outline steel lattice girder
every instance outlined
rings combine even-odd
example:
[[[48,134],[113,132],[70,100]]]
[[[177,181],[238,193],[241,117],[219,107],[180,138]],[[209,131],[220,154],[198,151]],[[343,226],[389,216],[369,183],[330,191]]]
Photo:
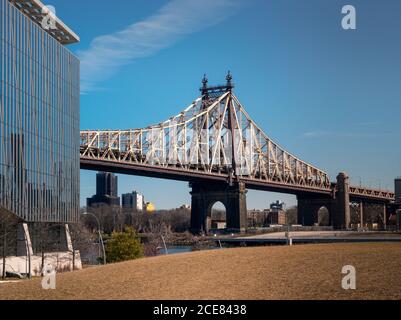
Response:
[[[285,150],[266,135],[251,118],[235,95],[230,91],[213,98],[201,97],[197,99],[187,108],[177,115],[162,123],[145,128],[120,131],[81,131],[81,158],[111,161],[118,163],[133,163],[140,165],[153,166],[158,169],[167,168],[180,169],[191,172],[228,175],[231,171],[236,178],[268,183],[273,182],[296,187],[304,187],[316,190],[331,190],[331,184],[328,174],[301,160]],[[391,199],[394,195],[389,192],[351,188],[351,193],[370,195],[385,199]],[[230,120],[230,110],[234,111]]]

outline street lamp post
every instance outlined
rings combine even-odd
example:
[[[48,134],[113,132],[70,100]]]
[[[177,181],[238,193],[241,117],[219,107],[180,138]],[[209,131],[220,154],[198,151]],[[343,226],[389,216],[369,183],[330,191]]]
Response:
[[[92,213],[88,212],[87,212],[83,214],[85,215],[89,215],[93,216],[96,220],[98,225],[98,228],[99,240],[102,246],[103,254],[103,262],[105,266],[106,264],[106,256],[104,243],[103,238],[101,232],[100,222],[97,216]]]

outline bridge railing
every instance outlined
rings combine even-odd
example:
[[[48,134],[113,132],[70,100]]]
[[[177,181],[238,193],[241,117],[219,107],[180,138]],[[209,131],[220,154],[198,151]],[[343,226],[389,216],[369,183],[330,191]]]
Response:
[[[395,193],[391,191],[385,190],[373,189],[361,187],[356,187],[352,186],[351,185],[350,190],[351,195],[369,197],[375,198],[379,198],[393,200],[395,199]]]

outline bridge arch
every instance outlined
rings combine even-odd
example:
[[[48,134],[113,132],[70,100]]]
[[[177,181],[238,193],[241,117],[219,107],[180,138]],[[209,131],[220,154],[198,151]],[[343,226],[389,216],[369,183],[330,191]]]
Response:
[[[226,201],[222,200],[224,201],[219,201],[211,202],[209,206],[206,219],[208,220],[206,222],[208,227],[207,229],[210,230],[221,230],[226,229],[227,225],[227,205],[223,203]]]
[[[331,222],[330,221],[330,212],[327,206],[323,206],[319,208],[317,212],[317,224],[320,226],[330,226]]]
[[[316,225],[323,226],[330,226],[333,221],[333,203],[330,198],[324,199],[306,198],[302,198],[298,197],[298,223],[307,226],[312,226]]]
[[[233,184],[233,186],[229,186],[224,183],[204,183],[198,182],[196,183],[191,183],[192,190],[191,194],[192,198],[191,215],[191,230],[196,233],[201,232],[206,233],[210,233],[212,226],[212,222],[213,216],[212,212],[216,204],[221,203],[217,208],[225,207],[226,229],[233,232],[241,231],[246,228],[247,222],[246,193],[245,184]]]

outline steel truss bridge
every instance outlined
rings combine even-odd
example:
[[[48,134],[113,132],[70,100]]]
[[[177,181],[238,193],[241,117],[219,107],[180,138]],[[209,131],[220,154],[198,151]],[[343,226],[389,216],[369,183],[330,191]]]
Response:
[[[207,222],[213,202],[220,201],[226,205],[228,226],[232,229],[244,229],[244,210],[246,210],[245,189],[253,189],[285,193],[297,195],[305,210],[299,210],[299,219],[305,220],[306,211],[311,211],[313,203],[331,208],[332,223],[340,228],[348,228],[351,220],[350,216],[349,203],[373,203],[387,205],[394,201],[395,196],[393,192],[362,187],[350,186],[348,177],[344,174],[340,174],[336,181],[332,182],[327,173],[291,154],[270,138],[253,120],[233,92],[232,76],[228,73],[226,86],[208,87],[208,79],[204,78],[200,97],[180,113],[164,122],[144,128],[125,130],[85,130],[80,132],[80,154],[81,168],[86,169],[185,181],[190,182],[192,187],[192,228],[198,230],[208,229]],[[314,212],[307,221],[317,220]]]

